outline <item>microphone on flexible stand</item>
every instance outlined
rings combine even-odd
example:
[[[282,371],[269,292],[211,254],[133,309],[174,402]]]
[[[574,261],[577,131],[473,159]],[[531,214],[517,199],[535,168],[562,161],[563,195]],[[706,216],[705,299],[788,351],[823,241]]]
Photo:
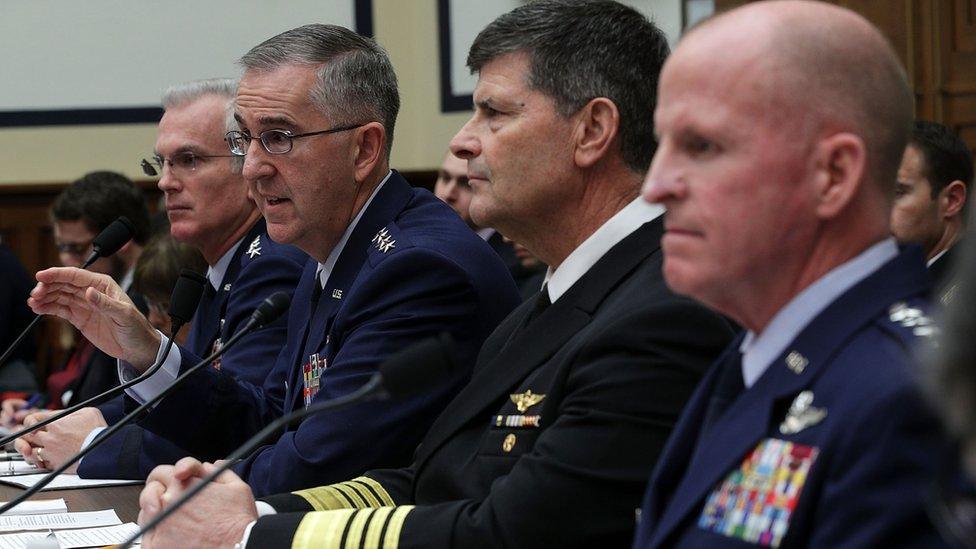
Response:
[[[234,451],[213,471],[188,490],[158,515],[141,527],[138,531],[117,547],[122,548],[128,547],[137,539],[154,528],[202,490],[217,477],[241,459],[249,454],[269,436],[289,424],[308,415],[344,407],[357,402],[391,398],[398,399],[410,396],[428,387],[430,379],[450,376],[456,368],[456,361],[454,357],[454,345],[450,335],[445,332],[438,336],[426,339],[385,360],[379,367],[379,371],[357,390],[337,398],[316,403],[276,419]]]
[[[157,395],[143,403],[116,423],[95,436],[91,443],[41,479],[37,483],[17,497],[0,507],[0,516],[39,491],[58,476],[100,445],[123,427],[139,416],[146,410],[157,403],[173,391],[182,381],[210,363],[232,347],[245,335],[275,320],[287,310],[291,300],[286,292],[279,291],[266,298],[256,309],[246,323],[217,351],[188,369]]]
[[[126,216],[120,216],[99,233],[92,242],[92,252],[81,268],[86,269],[99,258],[111,256],[124,246],[131,238],[134,233],[133,223]],[[0,365],[4,364],[9,357],[41,319],[41,315],[35,315],[30,323],[8,347],[0,357]]]
[[[200,301],[203,291],[203,285],[208,282],[204,276],[194,271],[187,269],[183,269],[174,287],[170,301],[169,314],[171,321],[170,337],[159,360],[139,376],[125,383],[107,390],[84,401],[71,406],[39,422],[0,439],[0,447],[20,437],[35,431],[55,421],[84,407],[101,403],[148,378],[161,368],[176,338],[176,334],[192,317]]]

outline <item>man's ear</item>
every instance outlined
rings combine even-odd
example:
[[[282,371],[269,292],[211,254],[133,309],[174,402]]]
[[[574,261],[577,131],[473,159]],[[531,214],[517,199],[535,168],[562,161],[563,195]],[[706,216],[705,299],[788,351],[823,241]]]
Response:
[[[866,148],[862,139],[857,135],[850,133],[838,133],[820,140],[815,146],[816,210],[816,214],[823,219],[830,219],[835,217],[846,208],[861,187],[866,167]]]
[[[356,130],[354,145],[352,149],[354,174],[357,183],[363,182],[381,161],[384,157],[386,144],[386,130],[380,122],[370,122]]]
[[[579,168],[589,168],[606,156],[619,130],[620,114],[615,104],[607,98],[600,97],[590,100],[577,115],[578,123],[575,129],[575,147],[574,160]]]
[[[954,180],[941,190],[938,198],[942,216],[945,220],[946,219],[961,215],[967,199],[968,193],[966,185],[961,180]]]

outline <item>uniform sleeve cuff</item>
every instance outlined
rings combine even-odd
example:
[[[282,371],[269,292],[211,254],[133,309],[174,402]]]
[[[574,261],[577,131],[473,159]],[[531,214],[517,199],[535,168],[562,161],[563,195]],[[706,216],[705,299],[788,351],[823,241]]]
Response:
[[[163,365],[157,372],[144,381],[125,390],[126,394],[141,404],[155,397],[172,384],[179,375],[179,370],[182,360],[179,347],[174,345],[167,356]],[[118,363],[119,379],[123,384],[141,375],[133,366],[119,359]],[[167,336],[157,330],[161,338],[160,347],[157,352],[156,363],[163,358],[162,354],[169,340]]]

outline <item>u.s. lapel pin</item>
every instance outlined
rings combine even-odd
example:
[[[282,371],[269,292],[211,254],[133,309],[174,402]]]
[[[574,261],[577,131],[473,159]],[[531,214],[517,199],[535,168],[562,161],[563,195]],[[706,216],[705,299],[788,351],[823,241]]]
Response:
[[[798,352],[794,350],[788,354],[785,360],[787,366],[794,374],[800,375],[809,363],[808,359]]]
[[[542,394],[534,394],[531,390],[527,390],[523,393],[510,394],[511,401],[516,405],[516,409],[521,413],[526,412],[531,407],[542,401],[546,395]]]
[[[786,435],[790,435],[798,433],[809,427],[818,424],[827,416],[827,409],[813,407],[814,393],[808,389],[798,394],[792,403],[787,413],[786,417],[780,425],[779,429],[782,434]]]

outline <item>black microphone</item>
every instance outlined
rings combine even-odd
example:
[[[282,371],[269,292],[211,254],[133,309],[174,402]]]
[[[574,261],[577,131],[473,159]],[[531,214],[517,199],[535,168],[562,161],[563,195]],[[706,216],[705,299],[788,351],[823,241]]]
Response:
[[[119,421],[98,434],[89,445],[70,458],[63,464],[49,473],[30,488],[15,498],[0,507],[0,516],[39,491],[51,481],[100,445],[123,427],[139,416],[147,409],[154,405],[171,393],[182,381],[210,363],[231,348],[245,335],[275,320],[287,310],[291,300],[286,292],[279,291],[266,298],[255,310],[248,321],[217,351],[188,369],[158,394],[133,410]]]
[[[182,269],[171,295],[169,313],[171,324],[170,336],[160,359],[139,376],[125,383],[107,390],[84,401],[71,406],[39,422],[0,439],[0,447],[20,437],[35,431],[57,420],[82,408],[103,402],[148,378],[161,368],[174,342],[176,335],[185,323],[191,319],[200,301],[203,291],[203,284],[207,282],[205,277],[189,269]]]
[[[116,252],[129,241],[134,233],[134,227],[130,220],[124,216],[120,216],[99,233],[92,242],[93,251],[81,268],[86,269],[100,257],[108,257]],[[4,364],[9,357],[41,319],[41,315],[36,315],[31,322],[8,347],[0,357],[0,365]]]
[[[312,404],[307,407],[278,418],[252,437],[232,453],[212,472],[203,478],[162,512],[143,526],[118,547],[123,548],[128,547],[138,538],[154,528],[202,490],[219,475],[252,452],[269,436],[289,424],[308,415],[327,410],[338,409],[357,402],[388,398],[401,399],[420,392],[428,386],[431,379],[447,377],[456,372],[455,350],[452,338],[445,332],[436,337],[426,339],[386,359],[379,367],[379,371],[357,390],[337,398]]]
[[[110,224],[95,237],[92,242],[92,251],[89,257],[82,266],[83,270],[93,263],[99,258],[111,256],[122,248],[133,236],[135,231],[134,226],[130,220],[124,216],[120,216]]]

